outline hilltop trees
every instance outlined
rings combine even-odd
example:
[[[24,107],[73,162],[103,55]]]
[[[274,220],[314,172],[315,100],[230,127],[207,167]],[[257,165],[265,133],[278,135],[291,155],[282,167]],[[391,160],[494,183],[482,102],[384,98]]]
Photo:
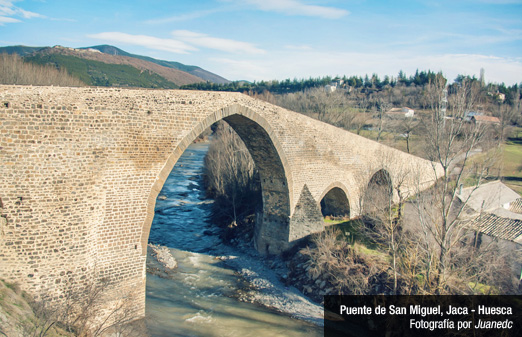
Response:
[[[225,91],[248,92],[252,94],[259,94],[265,91],[269,91],[273,94],[284,94],[304,91],[315,88],[320,88],[330,84],[333,80],[338,80],[342,81],[344,87],[350,87],[354,89],[366,89],[381,90],[389,87],[404,86],[422,87],[435,80],[435,78],[442,74],[429,71],[421,71],[417,70],[414,75],[407,77],[401,69],[397,77],[385,75],[383,80],[376,74],[362,76],[338,77],[332,78],[331,76],[303,79],[286,79],[281,81],[277,80],[253,82],[241,81],[235,81],[224,84],[218,84],[210,82],[202,82],[182,86],[181,89],[196,90]]]

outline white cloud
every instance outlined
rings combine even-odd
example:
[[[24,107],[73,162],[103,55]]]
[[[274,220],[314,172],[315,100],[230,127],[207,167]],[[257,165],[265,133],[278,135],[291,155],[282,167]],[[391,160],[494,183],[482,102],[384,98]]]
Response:
[[[0,0],[0,14],[3,15],[11,15],[15,14],[16,11],[15,10],[16,7],[13,5],[13,1],[5,0]]]
[[[201,47],[233,53],[258,54],[265,54],[265,51],[256,47],[251,43],[221,38],[212,37],[205,34],[184,30],[177,30],[172,32],[172,34],[175,38],[183,41],[189,44]]]
[[[32,12],[21,9],[18,9],[18,11],[22,17],[27,19],[36,18],[44,18],[46,17],[37,13]]]
[[[6,23],[13,23],[22,22],[19,20],[14,18],[2,16],[0,16],[0,25],[2,25]]]
[[[261,63],[257,60],[244,60],[224,58],[211,58],[210,61],[216,63],[217,65],[216,69],[220,69],[219,72],[220,75],[232,80],[261,80],[272,79],[267,71],[267,62],[261,62]]]
[[[18,18],[28,19],[37,18],[46,18],[43,15],[25,10],[14,5],[14,2],[18,2],[15,0],[0,0],[0,25],[3,25],[5,23],[11,23],[22,22]]]
[[[172,32],[173,39],[165,38],[161,38],[145,35],[136,35],[119,32],[106,32],[87,35],[87,37],[108,42],[140,46],[155,50],[159,50],[179,54],[188,54],[199,50],[199,47],[239,54],[265,54],[264,50],[257,48],[252,44],[245,42],[212,37],[205,34],[184,30],[177,30]]]
[[[172,39],[166,39],[145,35],[135,35],[118,32],[104,32],[97,34],[91,34],[87,37],[110,42],[122,43],[129,45],[136,45],[145,47],[156,50],[160,50],[180,54],[187,54],[192,51],[197,51],[198,49],[184,42]]]
[[[263,11],[271,11],[289,15],[308,16],[319,17],[327,19],[338,19],[349,14],[349,11],[343,9],[331,7],[305,4],[300,0],[240,0],[242,1],[232,0],[241,4],[247,4],[252,5]]]

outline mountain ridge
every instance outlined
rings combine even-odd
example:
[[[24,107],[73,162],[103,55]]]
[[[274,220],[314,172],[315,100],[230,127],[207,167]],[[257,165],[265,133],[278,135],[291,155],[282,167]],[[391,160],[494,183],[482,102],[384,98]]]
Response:
[[[98,46],[84,47],[78,49],[93,49],[101,51],[103,53],[113,55],[118,55],[136,58],[163,66],[180,70],[201,78],[207,81],[220,84],[230,83],[230,81],[218,75],[208,71],[200,67],[191,65],[186,65],[175,61],[171,61],[161,60],[146,56],[128,53],[123,50],[111,45],[96,45]]]
[[[103,45],[79,48],[73,48],[60,46],[48,47],[34,47],[19,45],[15,46],[0,47],[0,53],[17,54],[29,61],[42,64],[44,57],[48,63],[54,64],[57,68],[62,67],[66,68],[74,64],[77,69],[79,63],[77,59],[71,59],[71,57],[108,64],[121,66],[126,65],[130,66],[139,70],[140,74],[146,71],[156,74],[176,86],[190,84],[207,81],[215,83],[229,83],[229,81],[220,76],[196,66],[188,66],[178,62],[171,61],[159,60],[145,56],[132,54],[110,45]],[[84,68],[95,68],[101,65],[90,62],[82,62],[89,64],[81,66]],[[157,84],[142,84],[148,87],[156,87],[161,81],[156,79],[152,81]],[[100,85],[98,80],[90,79],[88,84]],[[164,84],[159,87],[171,88],[171,85]],[[120,67],[119,71],[124,71],[124,68]],[[71,73],[75,73],[71,69],[67,69]],[[53,56],[51,55],[62,55],[63,57]],[[108,68],[103,66],[104,70]],[[85,73],[82,77],[85,79]],[[124,86],[129,84],[123,83]],[[130,81],[134,83],[138,81]],[[136,84],[130,84],[132,86]]]

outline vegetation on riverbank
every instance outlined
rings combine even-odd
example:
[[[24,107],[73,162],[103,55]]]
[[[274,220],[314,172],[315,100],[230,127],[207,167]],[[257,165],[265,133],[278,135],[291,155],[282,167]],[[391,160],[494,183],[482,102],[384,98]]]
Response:
[[[429,278],[428,273],[433,267],[428,264],[436,262],[426,258],[426,252],[421,250],[417,242],[422,239],[416,232],[407,230],[402,234],[403,240],[398,261],[398,278],[394,279],[393,257],[386,241],[378,238],[375,234],[375,229],[365,226],[360,219],[328,226],[325,231],[314,235],[305,242],[301,246],[286,254],[286,260],[290,271],[285,283],[297,288],[317,302],[322,303],[323,295],[418,294],[433,294],[436,290],[433,277]],[[517,255],[502,251],[497,242],[478,248],[466,240],[454,248],[454,276],[449,278],[445,287],[447,294],[518,294],[518,281],[510,267]],[[348,227],[352,231],[357,228],[357,234],[347,231]]]
[[[257,170],[248,150],[240,138],[227,123],[219,122],[213,127],[214,131],[209,148],[204,160],[204,183],[208,197],[214,199],[212,206],[211,217],[213,223],[220,224],[223,228],[222,237],[228,241],[240,236],[248,241],[252,240],[254,225],[254,215],[262,203],[260,185]]]

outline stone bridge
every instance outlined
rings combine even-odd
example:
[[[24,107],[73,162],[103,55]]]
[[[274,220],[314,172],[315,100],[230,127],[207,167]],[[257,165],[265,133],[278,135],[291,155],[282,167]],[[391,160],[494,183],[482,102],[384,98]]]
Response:
[[[436,179],[432,163],[294,112],[236,93],[104,88],[77,88],[14,86],[0,86],[0,268],[0,278],[20,282],[23,288],[36,296],[58,301],[68,287],[80,287],[90,280],[109,279],[114,286],[114,294],[122,289],[136,289],[135,307],[140,315],[144,315],[147,244],[157,196],[176,161],[200,133],[217,121],[225,120],[245,142],[259,170],[263,200],[263,212],[257,216],[255,244],[261,253],[279,253],[307,235],[324,230],[321,206],[354,217],[359,215],[364,193],[373,177],[384,174],[392,183],[400,180],[403,191],[413,191],[427,186]]]

